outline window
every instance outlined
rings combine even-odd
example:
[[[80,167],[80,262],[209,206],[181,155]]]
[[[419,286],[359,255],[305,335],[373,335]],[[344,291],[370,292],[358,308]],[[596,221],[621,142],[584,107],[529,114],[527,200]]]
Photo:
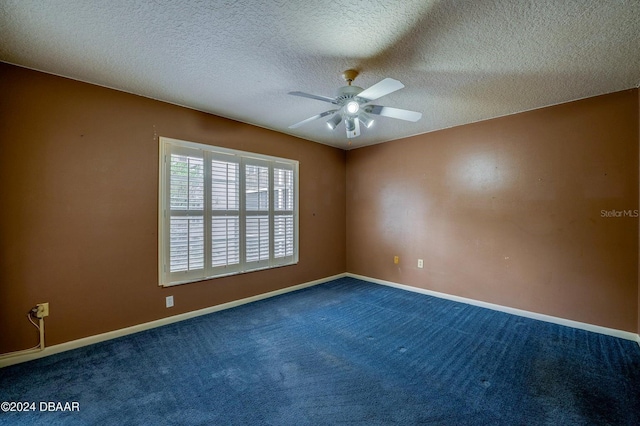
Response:
[[[160,137],[159,223],[159,269],[160,285],[167,286],[273,267],[295,264],[298,260],[298,182],[298,161],[288,160]]]

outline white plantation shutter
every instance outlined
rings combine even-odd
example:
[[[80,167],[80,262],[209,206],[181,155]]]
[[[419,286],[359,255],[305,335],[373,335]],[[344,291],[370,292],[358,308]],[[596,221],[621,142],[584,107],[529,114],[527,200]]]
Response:
[[[298,237],[297,162],[289,160],[164,138],[160,138],[159,255],[159,267],[160,285],[173,285],[254,270],[298,263]]]
[[[202,269],[204,268],[204,222],[202,217],[182,217],[172,215],[170,221],[170,272],[185,272]]]
[[[212,268],[216,269],[221,273],[230,273],[239,270],[240,260],[240,168],[239,159],[231,156],[214,155],[211,161],[211,256]]]
[[[246,219],[246,263],[259,263],[250,267],[254,268],[269,265],[263,262],[268,262],[269,258],[269,216],[248,216]]]
[[[239,217],[212,217],[212,254],[211,259],[213,267],[223,267],[227,268],[240,263],[240,239]]]
[[[283,215],[274,217],[274,258],[283,258],[293,256],[294,250],[294,229],[293,216],[287,216]]]
[[[284,169],[282,165],[277,165],[274,169],[273,189],[275,201],[274,209],[278,211],[293,211],[294,207],[294,189],[293,168]]]
[[[239,191],[240,185],[240,173],[238,160],[231,157],[225,158],[219,155],[211,160],[212,181],[211,185],[212,191],[212,210],[217,211],[233,211],[237,213],[239,211],[240,197]]]
[[[268,211],[269,207],[269,169],[268,165],[249,164],[245,164],[245,172],[246,210],[251,212],[260,211]]]
[[[248,269],[256,269],[269,266],[270,253],[270,239],[269,212],[270,208],[269,191],[270,184],[269,173],[269,165],[261,162],[253,162],[249,163],[245,163],[244,173],[245,179],[245,206],[246,224],[245,241],[246,249],[245,261]]]
[[[199,152],[184,152],[172,153],[170,157],[170,183],[169,187],[170,209],[169,233],[170,237],[169,260],[169,272],[173,275],[179,275],[185,278],[201,275],[204,268],[204,161]]]
[[[294,170],[281,164],[274,167],[273,185],[274,201],[274,257],[278,263],[287,263],[294,257],[294,243],[295,239],[294,230]]]

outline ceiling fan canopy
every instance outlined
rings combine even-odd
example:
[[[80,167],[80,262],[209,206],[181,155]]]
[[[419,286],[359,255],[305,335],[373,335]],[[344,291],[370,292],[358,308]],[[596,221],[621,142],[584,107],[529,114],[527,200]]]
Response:
[[[384,116],[414,122],[421,118],[422,114],[418,112],[370,104],[374,100],[396,91],[404,87],[400,81],[390,78],[386,78],[366,89],[351,84],[358,74],[356,70],[351,69],[345,71],[342,75],[348,85],[339,88],[335,97],[333,98],[296,91],[288,93],[292,95],[314,99],[334,104],[336,108],[320,113],[288,127],[293,130],[307,123],[327,116],[331,116],[327,122],[328,127],[333,130],[344,121],[346,130],[347,138],[354,138],[360,135],[360,123],[369,129],[374,121],[372,115]]]

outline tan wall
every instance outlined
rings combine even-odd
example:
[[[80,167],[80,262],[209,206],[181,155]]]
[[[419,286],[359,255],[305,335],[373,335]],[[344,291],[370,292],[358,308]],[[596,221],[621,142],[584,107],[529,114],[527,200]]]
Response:
[[[0,216],[0,352],[22,349],[37,343],[37,333],[24,316],[35,303],[49,302],[51,315],[46,321],[47,345],[52,345],[330,276],[345,271],[345,153],[340,150],[188,109],[116,91],[0,63],[0,181],[2,185]],[[164,289],[157,286],[157,235],[158,135],[295,159],[300,162],[300,261],[297,265]],[[167,309],[164,305],[166,295],[175,295],[175,308]]]
[[[631,90],[431,133],[351,151],[347,155],[347,271],[357,274],[579,321],[634,332],[638,331],[638,218],[601,218],[601,210],[638,209],[639,186],[638,92]],[[417,269],[417,258],[424,258],[424,269]],[[400,255],[400,265],[393,265],[393,255]]]
[[[50,302],[52,315],[47,319],[47,345],[51,345],[294,285],[347,271],[363,275],[624,330],[640,331],[640,237],[637,218],[601,218],[601,210],[638,209],[640,94],[636,89],[354,150],[346,153],[332,148],[181,107],[0,63],[0,180],[2,184],[0,216],[0,352],[22,349],[37,343],[35,329],[24,319],[28,309],[38,302]],[[300,160],[300,261],[299,265],[163,289],[157,286],[157,212],[158,135]],[[164,297],[174,294],[176,307],[164,308]],[[416,268],[417,258],[424,258],[425,269]],[[400,255],[400,265],[393,265],[393,255]]]

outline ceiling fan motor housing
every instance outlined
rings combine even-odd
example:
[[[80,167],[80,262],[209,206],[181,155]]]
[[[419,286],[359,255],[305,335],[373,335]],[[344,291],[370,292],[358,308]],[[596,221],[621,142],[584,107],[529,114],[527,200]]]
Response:
[[[339,88],[336,95],[336,100],[341,102],[353,98],[363,91],[363,88],[356,86],[344,86]]]

